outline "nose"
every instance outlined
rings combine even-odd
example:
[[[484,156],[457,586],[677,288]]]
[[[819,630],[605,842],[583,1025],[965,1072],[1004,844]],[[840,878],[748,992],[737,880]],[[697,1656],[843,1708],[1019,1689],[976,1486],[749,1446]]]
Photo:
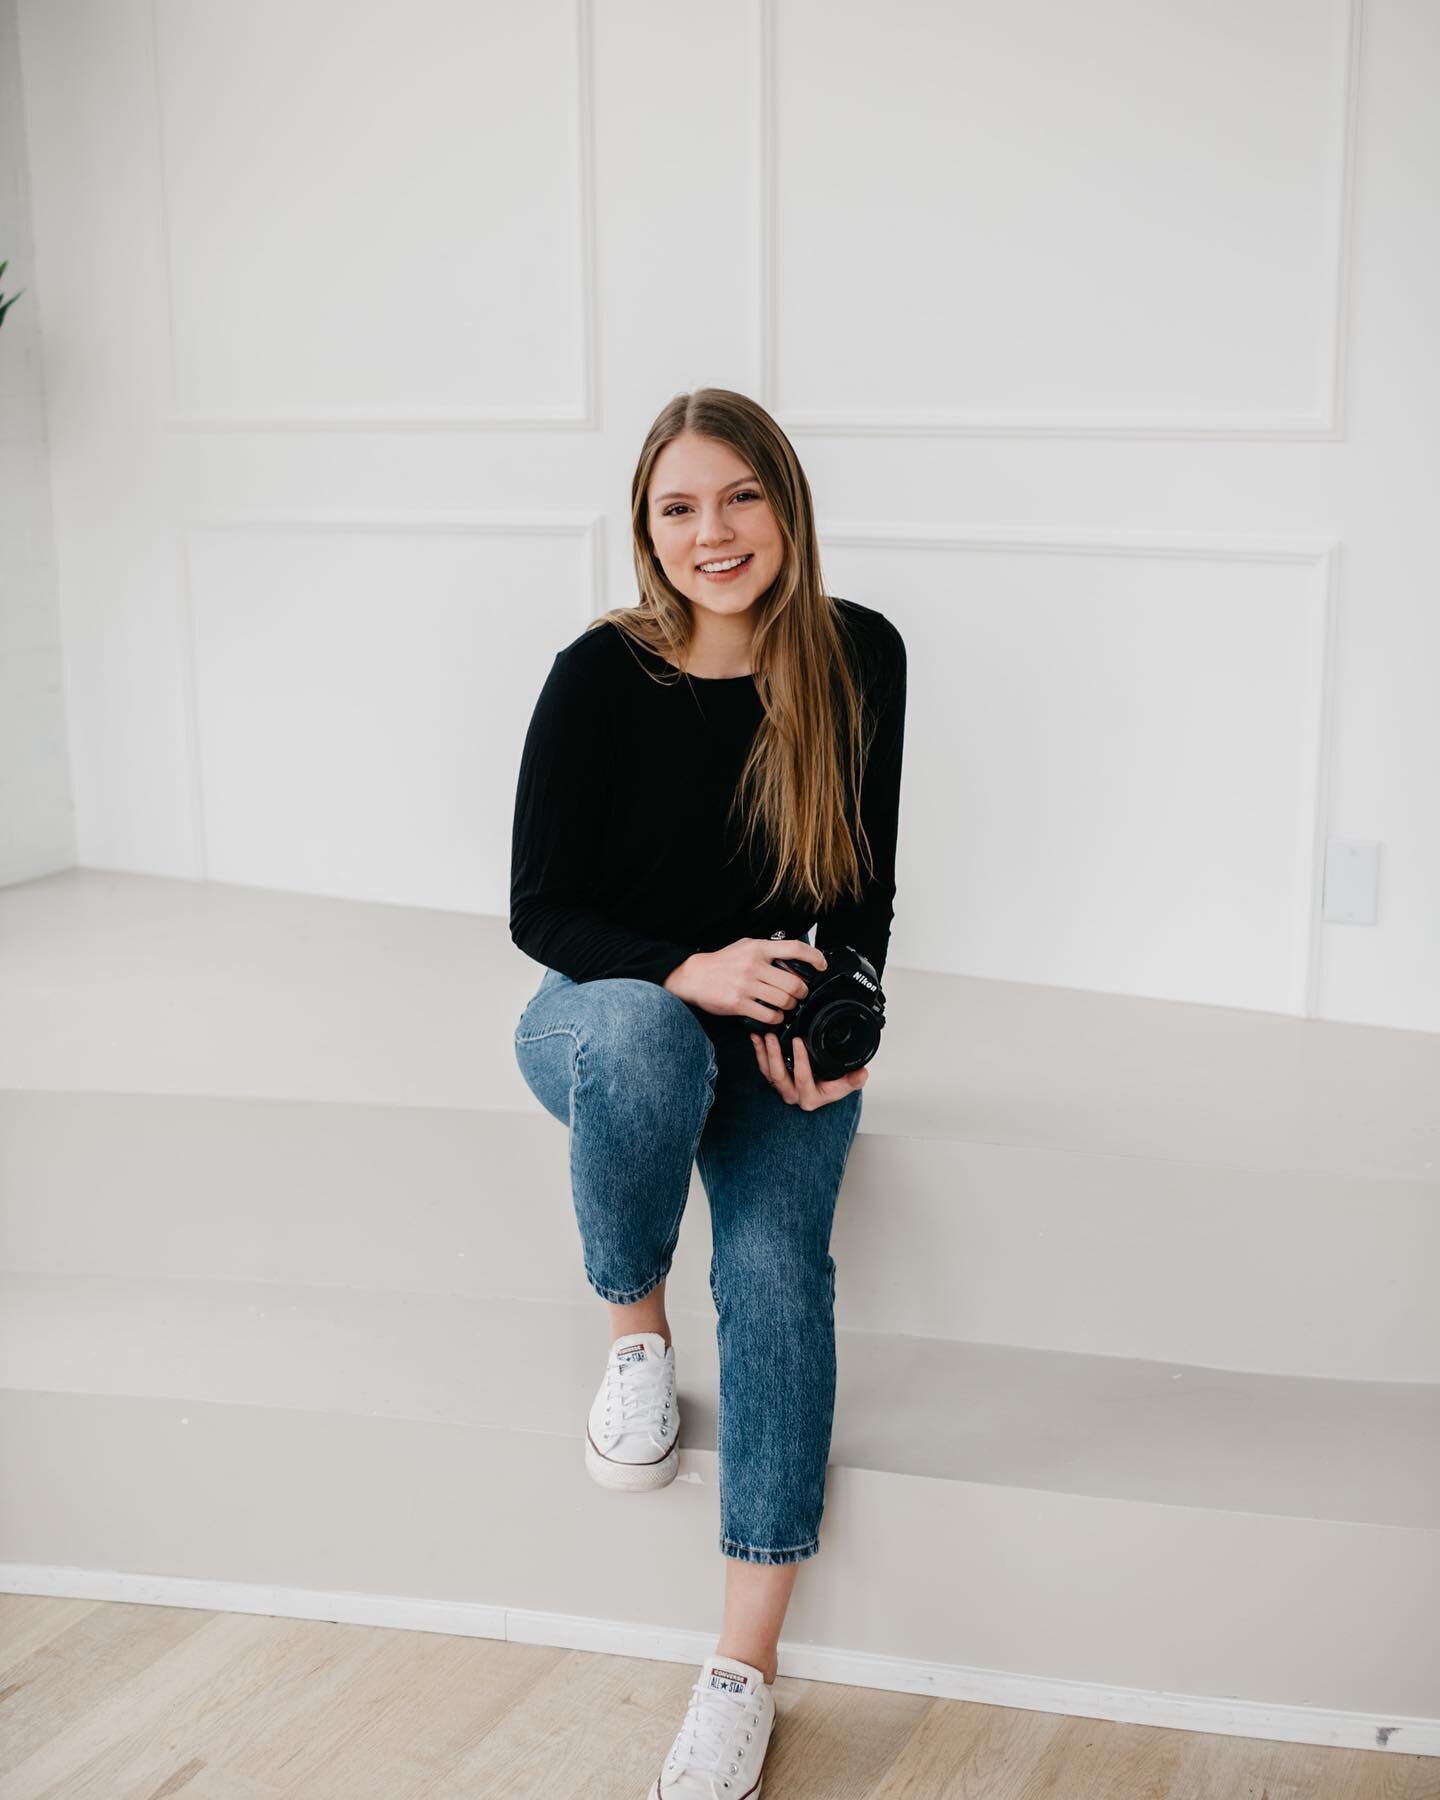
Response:
[[[717,510],[712,512],[706,509],[701,515],[697,532],[697,544],[703,547],[721,544],[729,540],[731,535],[723,520],[723,515]]]

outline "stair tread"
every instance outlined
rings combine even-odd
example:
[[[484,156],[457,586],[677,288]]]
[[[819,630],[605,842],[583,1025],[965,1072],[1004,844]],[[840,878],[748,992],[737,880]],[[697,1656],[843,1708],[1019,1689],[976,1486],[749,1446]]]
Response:
[[[948,1480],[1204,1508],[1432,1529],[1440,1524],[1440,1386],[1265,1375],[1105,1356],[841,1330],[833,1464]],[[244,1282],[10,1274],[0,1280],[4,1386],[18,1390],[75,1392],[388,1417],[578,1438],[603,1364],[605,1324],[597,1305]],[[672,1312],[687,1450],[714,1451],[717,1373],[713,1317]]]
[[[836,1216],[832,1249],[844,1273],[836,1299],[840,1326],[1248,1370],[1377,1381],[1440,1381],[1440,1314],[1434,1304],[1434,1269],[1440,1265],[1440,1207],[1432,1190],[1413,1182],[1276,1169],[1238,1169],[1035,1148],[867,1134],[853,1152]],[[193,1095],[0,1091],[0,1265],[51,1273],[265,1281],[523,1297],[533,1301],[586,1299],[564,1130],[546,1114]],[[706,1309],[713,1237],[709,1196],[694,1173],[667,1291],[675,1307]]]
[[[544,972],[512,945],[504,918],[113,871],[74,869],[0,891],[0,1088],[245,1095],[418,1106],[539,1110],[514,1064],[512,1028]],[[886,980],[891,1022],[867,1090],[861,1130],[1239,1165],[1373,1174],[1440,1185],[1440,1035],[1191,1003],[890,968]]]

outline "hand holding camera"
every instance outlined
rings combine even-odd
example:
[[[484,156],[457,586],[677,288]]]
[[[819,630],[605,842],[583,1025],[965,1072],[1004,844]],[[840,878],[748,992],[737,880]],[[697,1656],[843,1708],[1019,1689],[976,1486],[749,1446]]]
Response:
[[[824,970],[827,958],[803,939],[775,940],[744,938],[713,952],[696,952],[671,972],[663,985],[684,1000],[719,1016],[739,1016],[766,1024],[777,1022],[806,995],[807,985],[798,973],[782,968],[774,959],[780,952]]]
[[[755,1020],[762,1029],[752,1035],[763,1070],[787,1099],[835,1099],[863,1084],[863,1066],[875,1055],[885,1022],[884,997],[873,965],[851,945],[835,948],[829,956],[804,940],[776,932],[770,940],[742,939],[716,952],[695,954],[674,970],[663,985],[705,1010]]]

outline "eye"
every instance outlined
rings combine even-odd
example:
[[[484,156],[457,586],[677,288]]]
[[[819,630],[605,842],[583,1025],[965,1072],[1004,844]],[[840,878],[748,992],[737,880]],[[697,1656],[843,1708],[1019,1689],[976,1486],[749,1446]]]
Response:
[[[741,490],[732,496],[732,500],[749,499],[757,499],[761,497],[757,490]],[[684,502],[675,502],[663,509],[662,516],[668,517],[685,508]]]

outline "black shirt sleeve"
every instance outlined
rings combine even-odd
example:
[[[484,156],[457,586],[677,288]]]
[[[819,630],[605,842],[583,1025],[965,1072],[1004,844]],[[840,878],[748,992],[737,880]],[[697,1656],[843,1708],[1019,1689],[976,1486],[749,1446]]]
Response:
[[[616,924],[593,904],[596,872],[605,863],[601,840],[608,807],[607,771],[614,767],[614,736],[597,684],[574,653],[558,652],[537,701],[522,751],[512,830],[510,925],[511,939],[528,957],[577,981],[629,977],[661,983],[696,947],[645,936]]]
[[[847,897],[819,915],[814,939],[820,949],[850,944],[868,958],[879,976],[883,976],[894,912],[895,871],[907,682],[906,646],[896,626],[882,615],[874,615],[878,625],[873,641],[864,648],[872,667],[861,673],[869,704],[878,722],[861,783],[860,811],[874,866],[874,876],[867,875],[867,862],[857,842],[864,891],[859,901]]]

